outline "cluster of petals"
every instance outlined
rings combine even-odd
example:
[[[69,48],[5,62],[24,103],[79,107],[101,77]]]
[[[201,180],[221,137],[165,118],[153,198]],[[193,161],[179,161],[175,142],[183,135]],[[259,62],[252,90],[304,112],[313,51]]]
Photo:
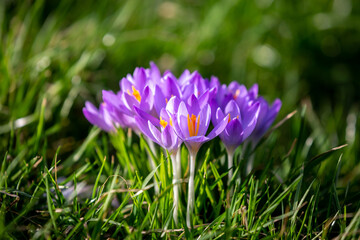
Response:
[[[273,122],[281,107],[281,101],[277,98],[271,106],[263,97],[258,96],[258,85],[256,84],[248,90],[245,86],[233,81],[230,85],[221,84],[215,76],[205,80],[197,71],[192,72],[185,70],[181,76],[177,78],[168,70],[161,74],[157,66],[151,62],[148,69],[136,68],[133,74],[129,74],[120,81],[120,90],[116,93],[109,91],[102,91],[103,100],[98,110],[91,102],[86,102],[83,112],[89,122],[108,132],[114,132],[118,128],[131,128],[138,134],[142,133],[150,139],[166,149],[171,153],[175,153],[183,141],[190,151],[197,152],[201,145],[219,135],[228,151],[233,151],[246,140],[256,143],[266,132]],[[212,130],[208,132],[211,121],[213,126]]]

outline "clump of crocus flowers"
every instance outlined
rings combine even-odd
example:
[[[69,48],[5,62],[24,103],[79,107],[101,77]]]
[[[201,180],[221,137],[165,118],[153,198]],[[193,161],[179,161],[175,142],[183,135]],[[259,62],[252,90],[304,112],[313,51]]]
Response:
[[[91,102],[86,102],[83,112],[89,122],[108,132],[115,132],[117,128],[130,128],[138,135],[143,134],[149,145],[157,144],[169,152],[173,168],[174,220],[177,225],[179,193],[178,185],[181,178],[181,167],[179,149],[183,142],[189,151],[189,166],[190,172],[188,184],[188,195],[186,223],[188,227],[192,228],[192,217],[194,205],[194,180],[196,156],[202,144],[219,136],[226,149],[228,157],[228,180],[232,180],[233,170],[233,158],[235,150],[243,143],[255,146],[273,123],[281,107],[281,102],[278,98],[270,105],[264,98],[258,95],[258,85],[256,84],[249,89],[235,81],[227,85],[221,84],[215,76],[209,80],[204,78],[196,71],[192,73],[186,69],[178,79],[169,70],[162,73],[152,61],[148,69],[136,68],[133,74],[129,74],[120,81],[120,90],[116,93],[109,91],[102,91],[103,100],[98,110]],[[211,122],[213,126],[212,130],[208,131]]]

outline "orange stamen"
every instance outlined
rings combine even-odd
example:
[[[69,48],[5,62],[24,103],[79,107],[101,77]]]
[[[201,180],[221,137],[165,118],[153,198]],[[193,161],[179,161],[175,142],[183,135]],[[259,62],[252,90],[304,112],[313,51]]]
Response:
[[[197,137],[198,133],[200,120],[200,116],[199,114],[197,121],[197,125],[195,134]]]
[[[127,93],[131,95],[132,94],[137,100],[139,103],[141,100],[141,96],[139,91],[133,86],[132,87],[132,92],[131,94],[129,90],[127,90]]]
[[[228,123],[231,121],[230,112],[228,115]]]
[[[133,86],[132,85],[133,94],[132,92],[133,96],[138,100],[139,103],[141,101],[141,97],[139,91]]]
[[[160,117],[160,125],[161,125],[165,128],[167,126],[168,122],[167,122]],[[172,125],[172,124],[170,121],[170,125]],[[169,120],[171,121],[171,119]]]
[[[197,136],[199,128],[200,118],[200,116],[198,116],[198,119],[193,113],[191,117],[190,118],[189,113],[187,119],[188,121],[188,128],[190,137]]]

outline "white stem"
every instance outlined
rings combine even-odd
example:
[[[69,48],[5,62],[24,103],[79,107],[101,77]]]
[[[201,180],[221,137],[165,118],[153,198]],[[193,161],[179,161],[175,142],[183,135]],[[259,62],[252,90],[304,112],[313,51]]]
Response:
[[[195,170],[195,166],[196,152],[195,154],[190,152],[190,173],[188,185],[188,195],[187,210],[187,214],[186,219],[187,227],[190,228],[192,227],[192,219],[194,208],[194,202],[195,198],[194,189],[194,180]]]
[[[173,187],[173,207],[174,209],[173,216],[175,224],[176,225],[178,225],[178,217],[179,199],[179,178],[178,174],[177,163],[176,154],[171,154],[171,158],[173,169],[173,181],[172,179]]]
[[[179,151],[178,149],[176,156],[176,160],[177,176],[178,180],[180,180],[182,176],[181,175],[181,171],[182,173],[181,168],[181,150],[179,147]]]
[[[230,182],[233,176],[233,152],[228,151],[228,167],[229,171],[228,176],[228,185],[230,185]]]
[[[156,157],[156,151],[155,146],[153,141],[148,138],[144,136],[145,140],[146,140],[153,155]],[[156,165],[153,158],[152,158],[149,153],[149,158],[151,169],[152,171],[156,169]],[[156,195],[158,195],[160,191],[159,192],[159,187],[156,181],[155,176],[153,181],[154,183],[154,190]]]
[[[233,176],[233,156],[234,152],[232,151],[227,151],[228,153],[228,166],[229,170],[228,177],[228,188],[230,185],[230,183]],[[229,187],[229,192],[231,198],[233,194],[233,189],[232,185],[230,189]]]

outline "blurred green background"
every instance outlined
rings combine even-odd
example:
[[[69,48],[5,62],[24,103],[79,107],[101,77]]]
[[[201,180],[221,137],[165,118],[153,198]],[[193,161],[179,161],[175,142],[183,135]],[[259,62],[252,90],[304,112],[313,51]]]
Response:
[[[354,151],[349,151],[350,164],[349,169],[353,168],[359,152],[358,136],[356,130],[358,126],[360,33],[360,2],[348,0],[295,1],[273,0],[238,1],[233,0],[213,1],[148,1],[133,0],[125,1],[106,0],[100,1],[91,0],[85,1],[64,0],[60,1],[30,0],[21,1],[1,0],[0,5],[0,37],[1,41],[0,64],[0,152],[15,153],[21,150],[17,147],[34,139],[42,101],[46,97],[45,125],[46,155],[52,157],[60,144],[63,157],[71,154],[89,133],[90,125],[83,116],[81,110],[87,99],[99,105],[102,89],[119,90],[119,80],[138,66],[149,67],[149,61],[154,61],[162,71],[169,69],[178,77],[184,69],[197,70],[205,77],[216,76],[225,84],[235,79],[249,87],[255,83],[259,83],[260,93],[271,102],[277,97],[284,101],[278,120],[303,105],[307,106],[306,135],[300,142],[309,149],[309,156],[348,142]],[[283,125],[279,139],[279,152],[287,152],[294,134],[298,132],[297,126]],[[317,146],[311,154],[313,143]]]

